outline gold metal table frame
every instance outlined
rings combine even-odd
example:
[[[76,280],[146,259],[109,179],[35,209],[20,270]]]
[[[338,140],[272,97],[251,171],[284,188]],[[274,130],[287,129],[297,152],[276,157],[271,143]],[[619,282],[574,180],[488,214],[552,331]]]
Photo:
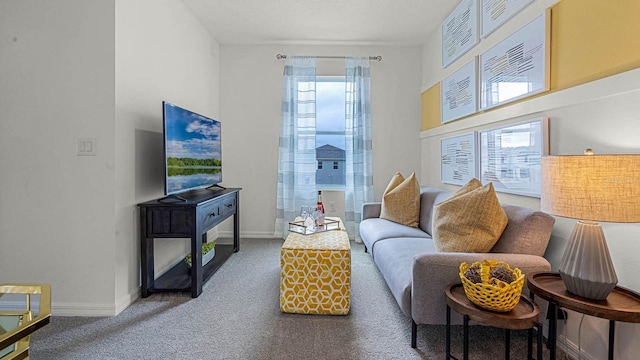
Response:
[[[0,318],[4,317],[11,318],[15,326],[5,329],[0,326],[0,359],[5,360],[29,359],[29,344],[30,334],[44,326],[50,322],[51,312],[51,286],[48,284],[0,284]],[[26,301],[23,308],[17,305],[17,301],[1,301],[2,297],[9,294],[25,295]],[[37,315],[34,316],[34,307],[32,303],[32,295],[39,295],[39,300],[37,306]],[[3,303],[11,305],[9,309],[3,309]]]

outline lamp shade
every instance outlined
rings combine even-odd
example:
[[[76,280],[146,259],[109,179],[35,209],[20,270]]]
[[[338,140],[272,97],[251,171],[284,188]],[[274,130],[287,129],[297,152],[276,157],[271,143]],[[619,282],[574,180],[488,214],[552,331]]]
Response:
[[[569,156],[545,156],[542,160],[541,210],[559,216],[586,220],[612,222],[640,222],[640,155],[571,155]]]
[[[640,155],[582,155],[578,156],[547,156],[542,159],[541,210],[559,216],[581,219],[576,225],[568,241],[558,269],[568,292],[592,300],[604,300],[615,287],[618,281],[602,229],[596,221],[619,222],[640,222]]]

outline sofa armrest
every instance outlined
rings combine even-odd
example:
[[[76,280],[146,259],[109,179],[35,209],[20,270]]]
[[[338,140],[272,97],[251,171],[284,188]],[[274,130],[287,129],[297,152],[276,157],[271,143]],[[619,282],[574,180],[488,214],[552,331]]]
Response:
[[[379,218],[381,211],[381,202],[365,202],[362,206],[362,220],[364,220],[370,218]]]
[[[466,253],[439,252],[416,255],[414,258],[411,297],[411,312],[413,320],[419,324],[445,324],[446,320],[445,314],[446,304],[444,291],[450,283],[460,283],[459,268],[462,262],[471,263],[488,259],[503,261],[509,264],[512,268],[517,267],[526,275],[533,272],[544,271],[551,271],[551,265],[545,258],[536,255],[496,253]],[[528,296],[528,290],[523,287],[523,294]],[[542,312],[543,305],[541,308],[541,314],[547,314]],[[546,311],[546,303],[544,307]]]

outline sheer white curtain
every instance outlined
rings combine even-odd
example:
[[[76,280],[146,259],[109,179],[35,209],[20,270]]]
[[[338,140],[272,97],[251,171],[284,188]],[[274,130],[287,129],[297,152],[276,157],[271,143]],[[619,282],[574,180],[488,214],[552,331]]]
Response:
[[[298,214],[302,205],[313,205],[316,201],[316,193],[315,180],[317,163],[316,158],[316,61],[315,57],[289,56],[286,61],[284,72],[283,95],[281,114],[281,128],[279,142],[279,161],[277,191],[276,217],[274,237],[285,238],[288,232],[288,222],[293,220]]]
[[[346,143],[345,155],[346,159],[345,217],[344,222],[347,229],[356,242],[361,242],[359,231],[359,224],[362,219],[362,203],[374,200],[373,183],[372,145],[371,104],[371,83],[369,58],[354,58],[348,57],[346,61],[346,82],[345,105],[346,127],[345,131]]]

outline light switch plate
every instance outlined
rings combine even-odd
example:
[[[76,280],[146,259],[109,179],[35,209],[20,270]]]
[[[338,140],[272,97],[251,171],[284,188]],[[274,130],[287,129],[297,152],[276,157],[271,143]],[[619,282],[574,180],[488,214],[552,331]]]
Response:
[[[94,156],[97,154],[96,147],[96,137],[84,137],[77,139],[77,156]]]

